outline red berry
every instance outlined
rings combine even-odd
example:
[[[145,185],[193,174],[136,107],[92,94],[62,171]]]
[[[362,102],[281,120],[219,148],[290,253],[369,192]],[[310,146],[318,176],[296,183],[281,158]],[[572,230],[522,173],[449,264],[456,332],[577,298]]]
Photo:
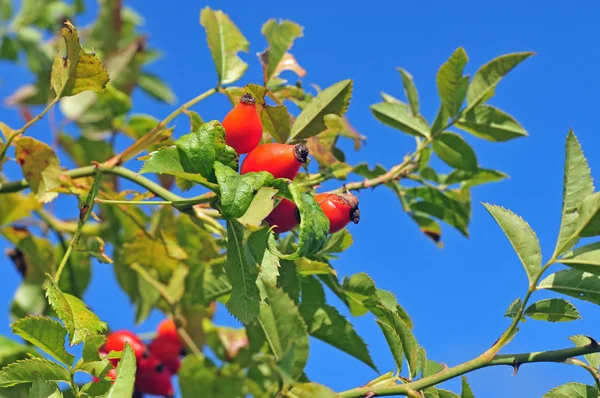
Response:
[[[150,373],[162,370],[163,364],[157,356],[149,354],[147,354],[138,360],[137,359],[137,364],[136,373],[139,374],[146,373]]]
[[[336,194],[323,193],[315,195],[315,199],[320,206],[330,222],[330,233],[334,233],[342,229],[351,221],[357,224],[360,219],[360,212],[358,208],[358,200],[356,196],[349,194]]]
[[[301,144],[294,145],[275,143],[268,143],[257,147],[248,154],[244,160],[241,167],[241,174],[245,174],[249,172],[255,172],[266,171],[272,174],[276,178],[286,178],[292,180],[296,177],[302,164],[307,162],[307,158],[309,153],[307,147]]]
[[[105,377],[106,378],[112,379],[113,381],[116,380],[116,370],[113,368],[108,371]],[[92,377],[94,382],[99,382],[100,380],[94,376]]]
[[[142,358],[147,350],[143,342],[133,333],[125,330],[114,332],[108,335],[106,343],[98,350],[103,353],[108,353],[111,351],[122,351],[125,346],[125,342],[129,343],[134,352],[135,356],[138,361]],[[110,359],[110,360],[114,367],[118,363],[119,359]]]
[[[183,345],[178,334],[176,325],[173,320],[169,319],[165,319],[158,325],[157,332],[158,336],[166,338],[177,344],[181,347]]]
[[[258,146],[262,137],[263,130],[261,120],[257,113],[255,102],[255,98],[250,94],[245,94],[240,99],[239,104],[227,114],[223,120],[222,124],[226,132],[225,140],[228,145],[235,149],[238,154],[244,154],[248,153]]]
[[[171,380],[172,374],[167,368],[161,366],[160,368],[150,372],[139,373],[136,375],[135,388],[138,392],[146,394],[165,396],[172,396],[174,393],[172,382]]]
[[[172,338],[165,336],[159,336],[150,343],[149,348],[151,354],[155,356],[164,363],[168,360],[175,358],[177,358],[181,355],[182,347],[179,343],[172,340]]]
[[[180,358],[178,357],[174,357],[176,358],[170,358],[166,359],[163,361],[164,365],[172,374],[176,374],[178,372],[181,362]]]
[[[298,210],[295,204],[291,201],[283,198],[280,202],[265,219],[268,224],[276,227],[272,229],[277,233],[283,233],[291,230],[299,224],[300,218]]]

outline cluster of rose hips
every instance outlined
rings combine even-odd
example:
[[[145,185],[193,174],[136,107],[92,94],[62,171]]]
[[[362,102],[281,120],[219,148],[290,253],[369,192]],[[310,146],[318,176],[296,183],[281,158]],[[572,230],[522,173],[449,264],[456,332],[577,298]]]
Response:
[[[309,152],[307,147],[302,144],[290,145],[292,144],[270,143],[259,145],[263,134],[263,129],[261,121],[256,109],[256,99],[250,94],[245,94],[240,99],[239,104],[226,115],[222,123],[226,133],[225,139],[227,144],[236,150],[238,155],[247,154],[241,166],[240,173],[267,171],[277,178],[286,178],[292,180],[296,177],[302,164],[307,162]],[[359,222],[360,214],[358,208],[358,200],[355,196],[348,194],[339,194],[321,193],[314,196],[320,206],[330,222],[330,234],[342,229],[351,221],[355,223]],[[296,204],[284,198],[276,198],[281,200],[265,220],[269,225],[274,226],[274,232],[281,233],[290,231],[300,223],[300,217]]]
[[[175,325],[173,321],[167,319],[159,324],[156,337],[147,345],[135,334],[126,330],[116,331],[109,334],[105,344],[99,349],[100,355],[105,355],[112,351],[123,351],[127,342],[131,347],[135,355],[137,365],[135,383],[136,396],[143,394],[148,394],[168,397],[172,397],[174,393],[171,377],[180,369],[180,357],[185,353]],[[115,369],[111,369],[107,374],[108,378],[115,380],[117,375]],[[116,369],[119,359],[110,359],[112,364]]]

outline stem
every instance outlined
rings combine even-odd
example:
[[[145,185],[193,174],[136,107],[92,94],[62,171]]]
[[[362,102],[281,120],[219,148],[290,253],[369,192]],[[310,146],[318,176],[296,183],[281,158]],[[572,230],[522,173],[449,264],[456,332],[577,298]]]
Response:
[[[48,112],[59,99],[58,95],[57,97],[52,100],[42,112],[33,118],[29,121],[22,127],[18,130],[14,131],[7,139],[7,141],[2,149],[0,153],[0,163],[1,163],[6,154],[7,151],[13,140],[19,136],[25,133],[28,128],[38,121],[42,119],[44,115]]]
[[[50,228],[58,233],[75,233],[78,227],[77,223],[65,221],[56,218],[45,210],[41,208],[33,212],[47,224]],[[85,236],[97,236],[101,234],[103,230],[107,228],[107,224],[96,223],[88,224],[90,223],[84,225],[80,233]]]
[[[600,375],[597,369],[580,360],[574,358],[570,358],[565,361],[565,363],[570,364],[576,365],[581,367],[588,371],[593,378],[595,382],[597,388],[600,390]]]
[[[503,365],[508,365],[517,368],[522,364],[528,363],[547,362],[564,362],[573,357],[598,352],[600,352],[600,345],[593,343],[583,347],[576,347],[558,350],[517,354],[500,355],[493,357],[489,362],[483,355],[457,366],[443,370],[433,375],[409,383],[393,386],[371,387],[361,387],[342,392],[338,395],[345,398],[356,398],[363,397],[369,393],[373,393],[377,396],[408,395],[413,391],[419,391],[475,370],[487,367]]]
[[[140,201],[136,200],[114,200],[102,199],[96,198],[95,202],[103,204],[110,204],[133,205],[171,205],[175,203],[171,201],[156,201],[144,200]]]
[[[58,284],[59,281],[64,268],[69,259],[70,256],[74,245],[74,243],[70,243],[68,246],[66,251],[57,270],[54,278],[57,284]],[[72,241],[70,242],[74,242],[77,237],[78,239],[78,234],[76,233],[73,237]]]
[[[119,165],[135,156],[154,143],[154,141],[158,138],[169,122],[170,122],[182,113],[192,106],[217,92],[217,88],[212,88],[185,103],[175,110],[159,123],[155,127],[142,137],[136,141],[122,152],[105,162],[102,166],[111,167]]]

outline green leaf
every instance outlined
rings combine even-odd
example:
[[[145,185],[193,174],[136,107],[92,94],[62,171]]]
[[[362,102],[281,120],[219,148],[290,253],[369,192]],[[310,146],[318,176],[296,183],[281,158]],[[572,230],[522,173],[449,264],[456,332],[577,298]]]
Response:
[[[101,346],[105,343],[106,339],[105,335],[96,335],[98,336],[93,336],[87,339],[84,345],[82,352],[82,358],[84,362],[98,361],[101,359],[99,355],[99,350]]]
[[[58,193],[51,191],[60,186],[60,166],[58,158],[52,148],[46,144],[31,137],[21,137],[16,140],[15,156],[17,161],[21,166],[23,174],[26,180],[39,201],[44,203],[49,202],[58,196]]]
[[[522,52],[503,55],[492,60],[481,67],[475,74],[472,81],[467,90],[467,100],[468,106],[467,110],[484,102],[492,96],[496,86],[504,76],[520,63],[534,54],[533,52]]]
[[[143,72],[139,77],[137,83],[140,88],[146,93],[152,97],[158,100],[168,104],[174,104],[177,100],[175,95],[170,88],[162,79],[155,75],[147,72]]]
[[[335,270],[328,263],[309,259],[304,257],[299,259],[295,260],[296,267],[298,274],[303,275],[318,275],[329,274],[336,275]]]
[[[524,267],[529,279],[529,283],[534,284],[541,270],[542,262],[541,251],[537,237],[529,225],[522,218],[508,210],[495,205],[483,204],[505,233]]]
[[[133,396],[134,387],[136,372],[136,358],[134,352],[129,343],[126,343],[116,369],[116,379],[109,391],[102,396],[104,398],[116,398]]]
[[[384,335],[386,341],[394,359],[398,371],[402,371],[403,365],[404,353],[402,343],[400,337],[393,327],[386,323],[380,320],[376,320],[377,323],[381,330]]]
[[[380,320],[379,325],[384,330],[384,335],[388,340],[388,335],[393,337],[391,339],[396,348],[392,351],[399,352],[397,345],[399,340],[401,344],[403,354],[406,359],[411,377],[416,377],[419,371],[420,353],[420,348],[415,338],[410,329],[406,324],[399,316],[396,312],[382,305],[378,305],[372,310]],[[400,358],[395,358],[397,364]],[[389,326],[386,327],[381,325]]]
[[[12,14],[12,0],[0,0],[0,19],[4,21],[8,21],[11,18]]]
[[[275,201],[274,197],[277,192],[277,189],[269,187],[261,187],[256,193],[244,214],[237,220],[243,224],[256,226],[260,226],[261,222],[271,213],[275,206]]]
[[[589,166],[574,132],[570,130],[567,137],[564,173],[563,200],[561,225],[554,255],[559,255],[572,248],[578,239],[570,240],[575,231],[579,215],[578,208],[581,205],[582,201],[594,193],[594,186]]]
[[[467,381],[467,380],[466,376],[462,376],[462,387],[461,398],[474,398],[474,395]]]
[[[275,286],[279,275],[279,269],[280,265],[279,258],[270,252],[267,248],[266,243],[270,231],[266,228],[250,233],[248,240],[248,244],[252,255],[259,267],[259,274],[258,279],[260,282],[258,285],[261,292],[261,298],[265,298],[266,294],[263,283],[266,282]]]
[[[8,36],[4,35],[0,44],[0,59],[3,59],[13,61],[17,61],[19,56],[19,48],[17,42],[12,38]]]
[[[193,355],[188,355],[183,358],[178,374],[180,388],[183,398],[191,398],[209,395],[218,396],[213,394],[218,380],[217,370],[214,364],[202,354],[197,354]]]
[[[59,381],[70,382],[70,375],[67,369],[58,364],[43,358],[32,358],[12,363],[0,370],[0,387],[8,387],[20,384],[33,382],[36,378],[40,377],[45,380],[50,381]]]
[[[441,389],[437,389],[438,394],[439,398],[462,398],[457,394],[448,390]]]
[[[449,185],[462,182],[462,187],[469,188],[482,184],[501,181],[509,176],[502,172],[495,170],[478,168],[476,171],[458,170],[454,170],[443,180],[444,184]]]
[[[264,105],[261,115],[261,119],[264,131],[268,132],[275,140],[277,142],[284,143],[289,139],[291,131],[290,115],[285,105],[272,106],[270,105]]]
[[[557,387],[544,394],[542,398],[598,398],[599,391],[595,387],[583,384],[582,383],[570,382]]]
[[[475,153],[469,144],[458,134],[451,132],[444,132],[435,138],[432,145],[435,152],[445,163],[454,168],[463,170],[474,171],[478,169],[477,159]]]
[[[583,335],[575,335],[568,338],[578,347],[588,346],[595,343],[588,337]],[[598,352],[584,355],[586,360],[593,368],[598,369],[600,366],[600,355]]]
[[[566,300],[558,298],[541,300],[529,306],[525,311],[525,315],[537,320],[543,320],[551,322],[564,322],[581,319],[578,311],[575,306]]]
[[[36,378],[33,382],[29,390],[29,398],[62,398],[63,396],[57,384],[57,383],[44,380],[41,378]]]
[[[242,217],[246,212],[251,203],[256,192],[262,187],[269,184],[273,180],[273,176],[267,172],[252,172],[241,175],[235,171],[217,161],[214,165],[216,178],[220,188],[220,206],[222,218],[227,220]]]
[[[238,56],[238,52],[248,52],[249,43],[237,27],[226,14],[219,10],[213,10],[206,6],[201,12],[200,17],[200,23],[204,28],[206,32],[208,45],[210,49],[216,67],[219,86],[233,83],[239,79],[243,75],[249,65]]]
[[[341,350],[358,359],[370,367],[377,372],[378,371],[372,360],[366,345],[362,338],[357,334],[353,326],[335,308],[324,303],[304,302],[299,307],[300,313],[306,323],[309,334]]]
[[[258,275],[258,264],[253,256],[248,243],[244,235],[245,229],[240,223],[234,220],[229,220],[227,223],[228,239],[227,260],[225,267],[232,289],[231,296],[227,303],[227,307],[231,314],[245,324],[252,322],[258,316],[260,309],[260,292],[256,282]]]
[[[557,248],[556,252],[560,253],[564,252],[564,249],[571,248],[579,239],[579,237],[585,237],[594,236],[596,233],[588,233],[592,230],[596,228],[597,221],[600,216],[600,192],[597,192],[585,198],[575,210],[577,216],[573,223],[571,236],[565,238],[561,248]]]
[[[33,210],[36,210],[42,206],[40,204],[33,195],[24,195],[20,193],[9,193],[0,195],[0,225],[5,225],[29,216]]]
[[[308,194],[302,194],[299,188],[292,183],[286,186],[290,195],[299,210],[300,216],[300,230],[298,240],[298,246],[295,252],[288,254],[284,254],[277,249],[274,234],[271,234],[268,241],[269,250],[280,258],[293,260],[315,254],[323,248],[326,242],[329,231],[329,221],[312,195]]]
[[[46,295],[50,304],[57,314],[65,326],[70,336],[70,345],[72,346],[86,341],[88,337],[97,335],[103,332],[107,327],[106,323],[102,322],[81,300],[71,295],[61,291],[53,280],[47,287],[46,291]]]
[[[479,105],[466,112],[462,113],[455,125],[457,127],[483,139],[494,142],[503,142],[519,137],[528,136],[527,131],[511,116],[497,108],[486,105]]]
[[[417,188],[411,188],[404,191],[406,199],[409,199],[409,205],[412,210],[416,212],[419,216],[430,215],[443,221],[454,227],[465,236],[469,236],[467,228],[470,220],[470,205],[468,201],[462,200],[457,200],[456,196],[452,195],[455,191],[445,191],[443,192],[431,187],[419,187]]]
[[[373,104],[370,108],[376,119],[385,124],[391,127],[412,135],[423,137],[429,137],[430,133],[429,128],[424,120],[410,114],[407,106],[403,104],[384,102]]]
[[[349,105],[353,86],[352,80],[348,79],[334,84],[321,92],[314,98],[307,105],[298,116],[293,124],[291,129],[290,140],[295,141],[306,139],[321,133],[327,129],[324,118],[327,114],[334,114],[340,116],[344,115]]]
[[[547,289],[599,305],[600,305],[600,276],[573,269],[567,269],[551,274],[544,279],[538,284],[537,289]]]
[[[175,143],[180,155],[183,172],[200,173],[204,178],[211,179],[213,176],[214,161],[218,161],[236,171],[238,168],[238,156],[234,149],[225,144],[225,131],[220,122],[213,120],[202,125],[200,129],[179,138]]]
[[[12,329],[13,333],[19,336],[65,364],[72,367],[74,356],[68,353],[64,347],[67,331],[59,322],[55,321],[50,318],[41,316],[32,316],[23,318],[12,324]]]
[[[277,68],[288,50],[292,47],[294,40],[303,36],[303,30],[301,26],[289,20],[285,20],[278,22],[274,19],[270,19],[263,25],[261,33],[264,35],[270,47],[261,56],[267,58],[263,67],[264,83],[267,84],[275,74]]]
[[[514,318],[519,315],[522,308],[522,301],[520,298],[516,298],[511,304],[505,313],[504,316],[510,318]],[[525,319],[521,319],[522,322]]]
[[[419,115],[419,100],[418,95],[413,79],[412,75],[402,68],[397,68],[397,69],[401,75],[402,80],[405,94],[407,99],[410,105],[411,115],[415,116]]]
[[[232,287],[223,269],[223,264],[219,263],[215,263],[201,268],[197,268],[192,271],[186,280],[187,285],[185,293],[190,295],[191,304],[200,304],[206,306],[211,302],[227,294],[231,293]]]
[[[296,383],[292,389],[287,393],[286,397],[291,398],[340,398],[341,396],[323,385],[312,382],[307,383]]]
[[[436,78],[438,90],[443,106],[450,116],[455,117],[458,113],[464,101],[469,81],[468,75],[463,77],[463,72],[468,60],[467,54],[463,48],[459,47],[441,67],[438,72]]]
[[[561,258],[557,260],[559,262],[568,266],[584,271],[600,275],[600,242],[595,242],[595,243],[581,247],[567,253]]]
[[[62,29],[61,33],[64,39],[66,47],[66,55],[65,59],[60,53],[56,54],[52,67],[51,80],[51,86],[58,97],[70,96],[85,91],[90,90],[98,92],[102,92],[110,79],[108,73],[99,58],[92,54],[85,52],[81,47],[76,29],[68,20]]]
[[[265,282],[264,286],[268,297],[269,304],[261,303],[258,321],[266,337],[270,347],[277,360],[280,362],[285,359],[288,354],[292,354],[291,361],[291,376],[296,379],[302,374],[308,358],[308,349],[309,343],[307,329],[302,317],[293,301],[281,290]]]

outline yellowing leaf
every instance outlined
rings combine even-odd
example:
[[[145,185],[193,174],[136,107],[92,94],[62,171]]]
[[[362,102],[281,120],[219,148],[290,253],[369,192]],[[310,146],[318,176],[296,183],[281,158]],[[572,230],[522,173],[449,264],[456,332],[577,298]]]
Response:
[[[52,190],[59,187],[60,168],[58,159],[51,147],[42,142],[30,137],[21,137],[16,142],[16,149],[15,153],[17,162],[20,164],[25,178],[29,184],[37,199],[42,202],[49,202],[59,195],[55,192],[49,192]]]
[[[67,20],[61,32],[65,42],[66,48],[66,56],[64,57],[59,53],[56,54],[52,67],[51,80],[51,86],[58,97],[74,95],[81,92],[89,90],[99,92],[103,91],[110,78],[104,66],[98,57],[83,50],[79,42],[79,38],[75,27]]]

